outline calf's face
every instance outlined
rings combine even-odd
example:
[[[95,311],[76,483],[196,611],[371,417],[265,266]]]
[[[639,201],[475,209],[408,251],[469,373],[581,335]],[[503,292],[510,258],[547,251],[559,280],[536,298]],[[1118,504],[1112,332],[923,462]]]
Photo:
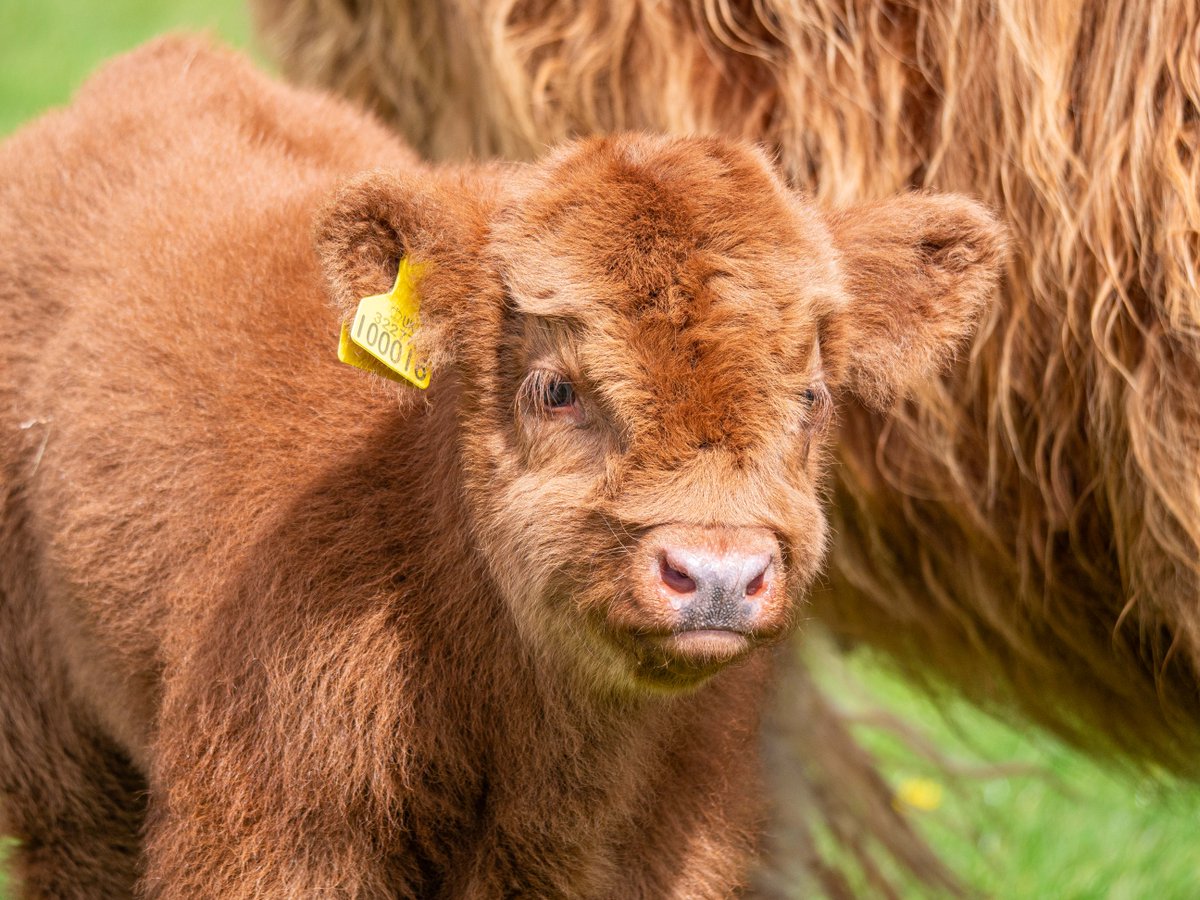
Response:
[[[918,379],[932,376],[967,335],[993,286],[1002,257],[1002,232],[985,210],[962,198],[914,196],[829,214],[787,189],[761,152],[734,142],[628,135],[571,144],[535,166],[445,174],[435,183],[378,174],[356,182],[334,201],[322,224],[320,248],[343,315],[358,296],[380,292],[403,253],[429,265],[421,286],[421,342],[436,379],[452,382],[465,484],[475,539],[529,644],[574,667],[603,688],[676,689],[691,686],[793,629],[806,591],[820,567],[828,539],[822,496],[836,402],[848,391],[881,408]]]

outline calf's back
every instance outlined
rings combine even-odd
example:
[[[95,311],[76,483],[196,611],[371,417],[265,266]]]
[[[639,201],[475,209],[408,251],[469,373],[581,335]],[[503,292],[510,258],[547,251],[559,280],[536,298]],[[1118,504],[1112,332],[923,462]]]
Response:
[[[31,580],[49,604],[44,623],[69,650],[71,681],[133,754],[138,755],[152,718],[154,678],[173,621],[194,619],[210,600],[214,578],[245,555],[254,535],[277,512],[280,482],[299,484],[344,449],[387,400],[345,376],[329,360],[331,322],[311,244],[312,212],[344,176],[369,167],[411,165],[410,153],[371,121],[336,102],[279,88],[236,58],[188,40],[165,40],[112,64],[86,86],[69,109],[46,117],[18,134],[0,149],[0,330],[5,336],[0,378],[6,522],[20,521],[27,546],[17,555],[5,548],[7,577]]]

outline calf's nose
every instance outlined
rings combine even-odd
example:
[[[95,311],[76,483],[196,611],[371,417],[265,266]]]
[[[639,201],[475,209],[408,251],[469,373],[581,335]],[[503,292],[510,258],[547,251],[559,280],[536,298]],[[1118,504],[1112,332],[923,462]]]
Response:
[[[655,535],[658,593],[679,614],[678,627],[685,629],[719,629],[744,630],[751,627],[764,599],[772,588],[777,569],[778,545],[774,535],[765,529],[709,529],[666,526]]]
[[[659,562],[659,575],[664,584],[680,596],[695,595],[699,597],[720,594],[738,600],[760,594],[766,587],[773,561],[773,554],[768,552],[756,553],[725,552],[720,554],[678,546],[663,547]]]

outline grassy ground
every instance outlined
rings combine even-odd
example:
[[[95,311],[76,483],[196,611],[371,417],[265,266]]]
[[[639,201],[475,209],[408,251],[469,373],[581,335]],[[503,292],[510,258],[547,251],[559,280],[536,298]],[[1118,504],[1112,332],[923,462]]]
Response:
[[[940,755],[974,772],[954,778],[885,729],[864,724],[860,734],[882,760],[899,796],[934,844],[966,881],[985,895],[1000,898],[1094,898],[1171,900],[1200,897],[1200,790],[1140,785],[1106,771],[1046,737],[1024,735],[967,708],[951,703],[949,717],[865,658],[858,658],[843,674],[865,686],[872,700],[847,690],[843,700],[869,718],[881,704],[928,735]],[[109,0],[101,5],[69,0],[0,0],[0,136],[48,106],[61,104],[101,60],[171,28],[207,28],[240,47],[250,44],[248,19],[239,0]],[[0,868],[0,900],[7,896]]]
[[[250,43],[250,25],[243,3],[226,0],[106,0],[102,3],[90,3],[85,0],[0,0],[0,136],[47,107],[64,103],[76,87],[101,60],[135,46],[156,35],[174,29],[208,30],[241,47]]]
[[[965,882],[985,896],[1000,898],[1076,898],[1080,900],[1184,900],[1200,896],[1200,789],[1141,779],[1105,768],[1044,735],[1017,730],[949,697],[937,704],[894,677],[864,653],[846,663],[846,672],[826,678],[848,709],[862,716],[857,732],[882,765],[896,791],[898,804],[905,807],[935,848]],[[925,738],[940,757],[936,762],[881,720],[890,712]]]

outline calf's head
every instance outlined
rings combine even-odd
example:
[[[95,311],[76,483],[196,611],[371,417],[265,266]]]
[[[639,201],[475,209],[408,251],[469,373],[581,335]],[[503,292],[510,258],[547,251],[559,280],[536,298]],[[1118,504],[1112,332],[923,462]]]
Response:
[[[829,213],[788,188],[760,150],[729,141],[625,135],[567,145],[537,165],[363,176],[339,193],[321,221],[318,243],[335,302],[346,318],[360,297],[385,291],[403,255],[424,264],[418,344],[432,366],[431,402],[453,404],[472,537],[528,642],[608,689],[676,689],[693,685],[793,628],[806,590],[820,567],[829,537],[821,502],[835,407],[849,393],[879,408],[938,370],[968,335],[998,276],[1003,254],[1003,231],[985,209],[961,197],[914,195]]]

